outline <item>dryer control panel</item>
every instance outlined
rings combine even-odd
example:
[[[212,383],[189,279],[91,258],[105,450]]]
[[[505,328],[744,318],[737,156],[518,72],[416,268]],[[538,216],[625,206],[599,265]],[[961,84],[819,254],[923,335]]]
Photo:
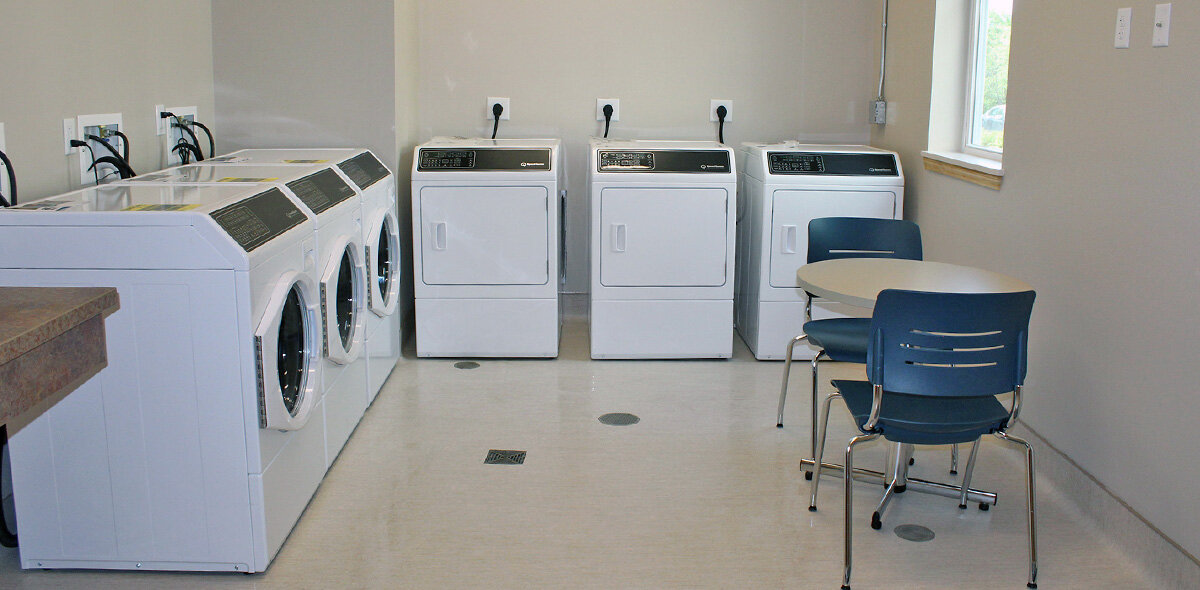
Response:
[[[877,153],[823,153],[801,152],[768,152],[769,174],[831,175],[840,176],[898,176],[898,168],[893,154]]]
[[[724,150],[600,150],[598,154],[598,172],[639,172],[662,173],[727,173],[731,172],[729,152]]]
[[[417,171],[546,171],[551,169],[551,149],[493,148],[455,149],[423,148],[419,150]]]

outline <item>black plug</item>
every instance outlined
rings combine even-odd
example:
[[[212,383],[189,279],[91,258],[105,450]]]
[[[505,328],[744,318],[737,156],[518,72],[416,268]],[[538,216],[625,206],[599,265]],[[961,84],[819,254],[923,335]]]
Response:
[[[716,114],[718,118],[719,124],[719,142],[723,144],[724,143],[723,136],[723,126],[728,112],[727,108],[723,105],[719,105],[716,110]]]
[[[605,104],[602,109],[603,114],[605,118],[605,125],[604,138],[607,138],[609,131],[609,127],[614,111],[614,107],[610,104]]]
[[[69,144],[71,147],[78,148],[84,147],[91,148],[86,142],[80,140],[72,139]]]
[[[494,126],[492,135],[490,139],[495,139],[497,133],[499,120],[502,113],[504,109],[503,105],[497,102],[493,104],[492,111],[494,118]]]

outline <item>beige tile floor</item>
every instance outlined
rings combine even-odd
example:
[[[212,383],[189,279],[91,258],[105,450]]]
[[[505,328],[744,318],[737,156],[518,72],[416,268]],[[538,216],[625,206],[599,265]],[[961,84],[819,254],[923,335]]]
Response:
[[[824,480],[819,513],[808,513],[808,486],[797,467],[807,448],[807,371],[801,365],[783,430],[773,424],[781,363],[755,361],[739,340],[730,361],[589,361],[586,324],[574,319],[566,326],[562,355],[558,360],[483,360],[476,370],[455,369],[452,360],[404,358],[356,431],[269,570],[261,575],[19,570],[16,550],[0,549],[0,588],[169,588],[184,587],[287,588],[836,588],[840,585],[842,489],[839,479]],[[1024,588],[1027,565],[1020,453],[996,441],[984,445],[974,483],[1001,494],[1000,504],[988,512],[958,509],[956,500],[912,493],[899,497],[886,514],[882,532],[866,526],[880,488],[856,484],[855,588]],[[1053,488],[1039,488],[1041,588],[1144,588],[1152,585],[1139,569],[1096,533]],[[935,448],[917,452],[916,475],[947,479],[948,451]],[[523,466],[483,465],[488,449],[527,450]],[[920,544],[897,538],[892,528],[905,522],[928,526],[937,536]],[[627,428],[601,425],[596,417],[608,412],[632,412],[642,421]],[[835,407],[831,440],[847,440],[850,431],[842,409]],[[881,467],[885,447],[879,443],[858,454],[862,465]],[[825,373],[853,376],[857,368],[847,364]]]

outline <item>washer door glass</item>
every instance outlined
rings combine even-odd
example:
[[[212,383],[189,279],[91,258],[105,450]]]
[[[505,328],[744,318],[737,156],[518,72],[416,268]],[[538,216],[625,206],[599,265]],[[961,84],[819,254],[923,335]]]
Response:
[[[343,349],[349,349],[354,335],[353,333],[356,321],[355,313],[356,313],[354,297],[354,261],[348,246],[342,256],[338,273],[335,308],[337,327],[339,336]]]
[[[277,343],[277,373],[283,402],[288,412],[294,417],[297,412],[305,387],[308,360],[306,356],[307,330],[305,309],[298,285],[292,285],[282,310]]]

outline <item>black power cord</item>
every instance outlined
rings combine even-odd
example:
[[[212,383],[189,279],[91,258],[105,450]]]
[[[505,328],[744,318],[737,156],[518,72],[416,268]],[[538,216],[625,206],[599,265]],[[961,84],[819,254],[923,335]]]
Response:
[[[499,121],[504,108],[500,103],[495,103],[492,108],[492,112],[494,117],[494,125],[492,134],[491,139],[495,139],[497,133]]]
[[[97,158],[93,149],[88,142],[79,140],[70,140],[70,147],[80,147],[88,149],[91,156],[93,165],[88,168],[94,172],[95,182],[98,186],[100,179],[98,169],[96,169],[95,165]],[[81,185],[83,181],[81,177]]]
[[[192,149],[187,149],[187,153],[196,155],[196,162],[205,160],[199,146],[199,142],[195,135],[180,117],[169,111],[159,111],[160,119],[172,118],[175,120],[170,126],[178,128],[183,132],[190,136],[192,141],[190,145]],[[180,145],[186,143],[186,139],[181,137],[179,142],[175,146],[170,149],[173,152],[181,150]],[[186,164],[189,162],[183,152],[180,151],[181,163]]]
[[[723,134],[723,128],[726,116],[727,116],[728,112],[727,108],[723,105],[717,106],[716,113],[718,118],[719,124],[719,129],[718,133],[719,143],[724,143]]]
[[[199,148],[181,139],[172,149],[173,152],[179,152],[181,164],[186,164],[190,163],[190,156],[194,155],[196,157],[196,161],[202,161],[203,157]]]
[[[173,123],[172,126],[178,128],[189,137],[191,140],[190,144],[195,148],[196,158],[197,162],[205,160],[199,147],[199,143],[195,133],[191,130],[189,126],[181,122],[179,123]]]
[[[215,156],[215,144],[214,137],[210,129],[205,125],[196,120],[191,121],[191,125],[199,128],[206,134],[210,148],[209,155],[210,158]]]
[[[122,132],[115,130],[111,133],[121,138],[122,152],[122,159],[128,162],[130,158],[130,146],[128,137]]]
[[[0,546],[8,548],[14,548],[18,546],[18,540],[17,536],[9,531],[3,509],[3,505],[0,505]],[[7,443],[7,431],[5,425],[0,424],[0,458],[4,453],[4,449]]]
[[[87,134],[85,139],[97,142],[108,150],[113,155],[102,157],[93,161],[92,167],[100,163],[106,163],[115,167],[120,173],[122,179],[130,178],[136,175],[125,157],[114,148],[107,140],[95,135]]]
[[[605,120],[604,138],[608,138],[610,122],[614,112],[614,107],[610,104],[605,104],[602,110]]]
[[[0,206],[9,207],[17,205],[17,187],[15,171],[10,160],[4,152],[0,151],[0,159],[5,167],[9,182],[10,195],[8,199],[5,199],[4,195],[0,193]]]

